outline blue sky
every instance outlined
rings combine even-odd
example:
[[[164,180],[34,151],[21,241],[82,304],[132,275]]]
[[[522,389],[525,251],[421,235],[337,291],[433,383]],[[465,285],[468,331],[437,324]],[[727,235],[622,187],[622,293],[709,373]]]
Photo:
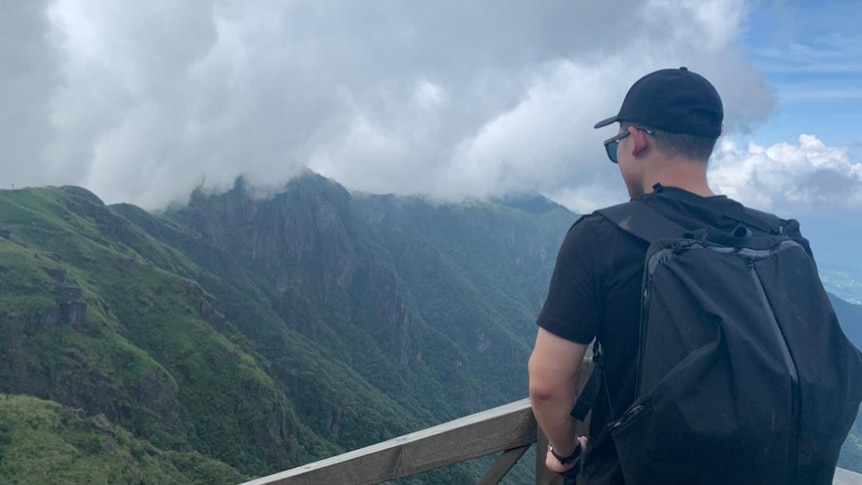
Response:
[[[846,148],[850,161],[856,164],[862,162],[862,48],[862,2],[855,0],[795,1],[762,1],[753,3],[740,40],[748,58],[754,67],[764,73],[767,83],[774,93],[776,104],[773,114],[764,122],[755,126],[751,134],[739,139],[763,145],[782,143],[794,144],[801,133],[814,135],[829,146]],[[834,217],[825,211],[796,215],[802,223],[820,260],[827,264],[840,265],[862,268],[862,257],[858,253],[858,242],[862,236],[862,223],[856,218],[849,218],[844,214]]]
[[[769,144],[794,140],[801,133],[814,134],[828,145],[848,147],[853,160],[858,163],[862,158],[862,39],[862,2],[855,0],[827,0],[819,1],[803,0],[799,1],[762,1],[754,4],[741,39],[751,63],[766,75],[767,83],[776,91],[777,107],[773,117],[755,129],[754,137],[760,143]]]

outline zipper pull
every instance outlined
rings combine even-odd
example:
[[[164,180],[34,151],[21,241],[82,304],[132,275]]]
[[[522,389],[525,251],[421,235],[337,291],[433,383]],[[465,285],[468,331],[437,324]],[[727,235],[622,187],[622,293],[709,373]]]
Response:
[[[646,409],[644,405],[638,405],[629,409],[624,415],[621,419],[613,423],[609,427],[609,431],[612,432],[617,429],[623,426],[629,422],[640,414]]]

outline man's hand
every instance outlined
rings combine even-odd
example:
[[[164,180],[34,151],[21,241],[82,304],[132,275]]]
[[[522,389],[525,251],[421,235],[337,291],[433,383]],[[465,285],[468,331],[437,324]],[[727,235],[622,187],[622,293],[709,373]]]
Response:
[[[588,441],[587,437],[583,436],[578,438],[581,448],[581,458],[573,462],[566,465],[561,464],[559,460],[552,454],[550,450],[547,450],[545,464],[548,469],[554,473],[563,474],[574,468],[585,453]]]

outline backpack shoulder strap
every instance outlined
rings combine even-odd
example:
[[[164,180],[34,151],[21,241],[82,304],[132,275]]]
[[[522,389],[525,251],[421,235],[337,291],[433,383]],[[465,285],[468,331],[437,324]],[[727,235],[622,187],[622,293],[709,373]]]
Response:
[[[689,230],[666,218],[642,202],[636,200],[596,211],[600,215],[604,217],[623,230],[645,241],[651,243],[664,238],[682,238],[696,236],[697,231]],[[772,214],[745,207],[743,213],[732,213],[715,207],[709,209],[745,225],[769,234],[778,235],[784,234],[787,222]]]
[[[683,190],[674,192],[674,197],[682,200],[685,204],[697,207],[718,214],[742,224],[768,234],[779,235],[783,233],[784,221],[772,214],[744,207],[742,211],[731,211],[728,207],[720,205],[706,203],[705,199]],[[659,192],[664,189],[659,183],[654,189]]]
[[[683,238],[693,232],[669,220],[642,202],[636,201],[625,203],[596,211],[599,214],[623,230],[651,244],[659,239],[674,238]]]
[[[600,215],[624,231],[651,244],[661,239],[676,238],[681,238],[691,235],[692,231],[688,230],[664,217],[646,205],[638,201],[632,201],[596,211]],[[591,375],[570,413],[572,417],[581,421],[585,420],[587,415],[596,401],[603,385],[607,393],[607,385],[604,379],[604,367],[601,348],[599,342],[595,341],[593,347],[593,360],[595,365]],[[608,394],[609,404],[613,418],[613,408]]]
[[[768,232],[772,234],[784,234],[787,221],[785,221],[773,214],[745,207],[744,208],[745,217],[753,219],[759,222],[760,226],[744,221],[739,221],[754,227],[764,230],[763,226],[765,225],[769,230]]]

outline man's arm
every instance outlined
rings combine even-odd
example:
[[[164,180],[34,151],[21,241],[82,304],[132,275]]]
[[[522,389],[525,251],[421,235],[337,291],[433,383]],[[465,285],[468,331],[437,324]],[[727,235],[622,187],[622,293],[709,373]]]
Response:
[[[575,390],[575,375],[587,349],[587,345],[566,340],[540,327],[528,366],[529,376],[529,391],[534,414],[540,427],[547,437],[557,454],[567,456],[575,450],[577,444],[575,430],[576,420],[569,415],[576,401]],[[552,471],[563,473],[574,465],[565,466],[559,463],[552,455],[545,462]]]

